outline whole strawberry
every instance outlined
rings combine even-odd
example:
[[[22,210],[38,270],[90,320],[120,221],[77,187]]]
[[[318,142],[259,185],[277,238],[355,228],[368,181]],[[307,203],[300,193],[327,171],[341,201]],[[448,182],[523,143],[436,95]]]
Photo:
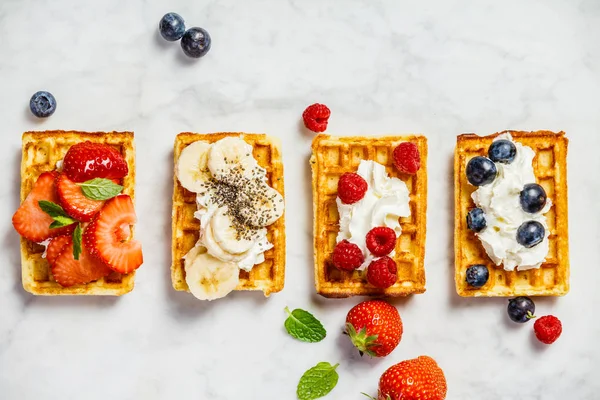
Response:
[[[562,332],[562,325],[559,319],[551,315],[547,315],[549,316],[544,316],[536,320],[534,324],[534,331],[537,338],[540,342],[547,344],[551,344],[555,342],[560,336]]]
[[[379,387],[378,400],[445,400],[447,391],[447,383],[443,372],[432,358],[425,356],[421,356],[415,359],[403,361],[391,367],[382,374],[379,383]]]
[[[373,357],[382,357],[391,353],[400,342],[403,331],[403,327],[401,319],[397,309],[385,301],[375,300],[369,300],[361,303],[352,308],[347,315],[346,322],[346,333],[350,338],[355,347],[358,349],[361,355],[365,353]]]
[[[127,163],[121,154],[114,148],[108,145],[97,143],[93,143],[89,141],[85,141],[71,146],[64,157],[63,170],[71,181],[76,182],[84,182],[96,178],[119,179],[125,177],[128,173],[128,167]]]

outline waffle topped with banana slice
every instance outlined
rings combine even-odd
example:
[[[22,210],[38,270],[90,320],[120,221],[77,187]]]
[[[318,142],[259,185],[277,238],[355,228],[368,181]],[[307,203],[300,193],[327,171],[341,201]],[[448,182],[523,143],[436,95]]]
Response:
[[[250,272],[254,266],[265,262],[265,252],[274,247],[269,240],[267,227],[277,221],[284,214],[284,197],[268,184],[267,171],[259,165],[253,154],[253,147],[239,136],[227,136],[212,143],[201,140],[193,142],[182,150],[176,164],[176,176],[181,186],[196,195],[197,209],[193,217],[200,221],[200,230],[199,239],[195,245],[184,257],[185,281],[191,293],[200,300],[212,300],[223,297],[236,288],[240,282],[240,271]]]

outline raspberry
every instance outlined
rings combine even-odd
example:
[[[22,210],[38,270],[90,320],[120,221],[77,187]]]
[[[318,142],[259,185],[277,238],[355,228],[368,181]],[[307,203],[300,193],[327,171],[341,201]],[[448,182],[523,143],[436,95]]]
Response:
[[[401,143],[394,149],[393,154],[394,164],[399,171],[404,173],[411,174],[415,174],[419,170],[420,166],[420,156],[419,151],[416,145],[412,143],[408,142]]]
[[[392,286],[397,281],[397,266],[394,260],[389,257],[385,256],[370,263],[367,272],[367,279],[369,283],[376,287],[384,289]]]
[[[549,316],[544,316],[536,320],[534,324],[534,331],[537,339],[543,343],[547,344],[551,344],[557,340],[560,336],[562,332],[562,325],[559,319],[551,315],[547,315]]]
[[[368,189],[368,185],[366,181],[359,175],[355,173],[344,173],[340,178],[338,182],[338,195],[342,202],[346,204],[351,204],[355,203],[359,201],[363,198],[365,194]]]
[[[335,267],[341,270],[348,271],[352,271],[359,267],[364,261],[364,255],[358,246],[346,240],[343,240],[337,244],[333,252],[332,260]]]
[[[388,227],[375,227],[368,232],[366,236],[366,245],[369,251],[375,255],[375,256],[380,257],[387,255],[394,250],[396,243],[396,235],[394,230]]]
[[[315,103],[306,108],[302,115],[304,123],[306,128],[314,132],[324,132],[327,128],[328,120],[331,114],[330,110],[326,105]]]

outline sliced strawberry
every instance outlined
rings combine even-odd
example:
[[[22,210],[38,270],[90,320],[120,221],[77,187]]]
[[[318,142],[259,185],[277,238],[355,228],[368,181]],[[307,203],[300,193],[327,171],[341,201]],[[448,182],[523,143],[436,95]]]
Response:
[[[55,181],[57,174],[56,172],[44,172],[38,178],[31,191],[19,208],[13,216],[12,221],[14,227],[21,236],[34,242],[41,242],[49,238],[70,233],[74,230],[74,225],[60,228],[50,229],[50,225],[54,220],[40,208],[38,202],[44,199],[58,204],[59,200],[56,191]]]
[[[69,148],[64,158],[63,169],[71,181],[78,182],[83,182],[95,178],[119,179],[125,177],[128,173],[128,167],[127,163],[119,151],[108,145],[88,141],[76,144]]]
[[[68,241],[60,254],[52,265],[51,270],[54,278],[62,287],[67,287],[79,284],[85,284],[99,279],[110,274],[112,270],[106,266],[103,262],[93,256],[84,247],[78,261],[73,258],[73,243],[70,237]]]
[[[100,259],[115,271],[126,274],[135,270],[143,263],[143,259],[141,243],[135,240],[129,240],[129,230],[124,228],[134,224],[136,220],[134,207],[131,198],[126,195],[120,195],[107,201],[100,212],[86,229],[83,237],[84,245],[92,254]]]
[[[53,265],[55,261],[61,253],[66,246],[72,241],[71,236],[67,235],[59,236],[52,239],[48,245],[46,252],[46,258],[49,264]]]
[[[91,221],[96,214],[102,207],[104,205],[104,201],[88,199],[83,193],[81,187],[71,180],[68,177],[65,173],[61,173],[56,180],[57,191],[60,201],[60,203],[66,212],[72,217],[84,222]]]

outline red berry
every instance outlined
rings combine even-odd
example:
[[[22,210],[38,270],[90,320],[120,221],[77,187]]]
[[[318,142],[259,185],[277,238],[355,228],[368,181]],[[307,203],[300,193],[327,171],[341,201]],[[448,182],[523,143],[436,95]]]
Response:
[[[101,209],[104,204],[104,201],[93,200],[86,197],[83,193],[81,187],[71,180],[68,177],[65,173],[59,175],[56,182],[57,191],[61,204],[66,212],[72,217],[83,222],[91,221],[97,212]]]
[[[382,357],[388,355],[396,348],[400,341],[403,331],[403,325],[398,311],[395,307],[384,301],[378,300],[370,300],[360,303],[351,309],[347,315],[346,322],[346,333],[350,338],[355,347],[359,350],[360,354],[366,353],[373,357]]]
[[[66,287],[81,284],[85,284],[99,279],[111,273],[111,269],[98,259],[90,255],[87,249],[83,247],[83,250],[79,257],[79,260],[75,260],[73,256],[73,243],[71,237],[51,266],[52,274],[54,278],[61,286]]]
[[[352,204],[361,200],[364,196],[368,189],[368,184],[361,176],[355,173],[344,173],[340,178],[338,182],[338,196],[344,204]]]
[[[314,132],[324,132],[327,128],[328,120],[331,113],[329,108],[323,104],[315,103],[306,108],[303,114],[303,120],[306,128]]]
[[[419,170],[420,166],[420,155],[419,151],[417,147],[414,143],[406,142],[401,143],[394,149],[393,154],[394,164],[399,171],[404,173],[411,174],[415,174]]]
[[[388,227],[375,227],[368,232],[366,236],[366,245],[369,251],[378,257],[386,256],[394,250],[396,243],[396,235],[394,230]]]
[[[391,367],[382,374],[379,383],[379,391],[378,400],[445,400],[447,391],[447,383],[443,372],[432,358],[425,356],[417,357],[419,358],[403,361]]]
[[[549,316],[544,316],[536,320],[534,324],[534,331],[537,339],[543,343],[547,344],[551,344],[557,340],[560,336],[562,332],[562,325],[559,319],[551,315],[547,315]]]
[[[55,263],[56,260],[62,252],[67,245],[72,243],[71,235],[65,235],[63,236],[59,236],[52,239],[48,245],[46,252],[46,259],[51,266]]]
[[[357,245],[345,240],[340,241],[334,249],[332,259],[333,265],[340,270],[348,271],[352,271],[361,266],[364,261],[364,256],[360,248]]]
[[[395,284],[397,277],[397,266],[394,260],[389,257],[385,256],[370,263],[367,272],[367,279],[369,283],[376,287],[383,289],[388,288]]]
[[[84,182],[96,178],[119,179],[125,177],[128,173],[128,166],[122,155],[114,148],[108,145],[86,141],[72,146],[67,152],[64,159],[63,168],[69,179],[75,182]]]

